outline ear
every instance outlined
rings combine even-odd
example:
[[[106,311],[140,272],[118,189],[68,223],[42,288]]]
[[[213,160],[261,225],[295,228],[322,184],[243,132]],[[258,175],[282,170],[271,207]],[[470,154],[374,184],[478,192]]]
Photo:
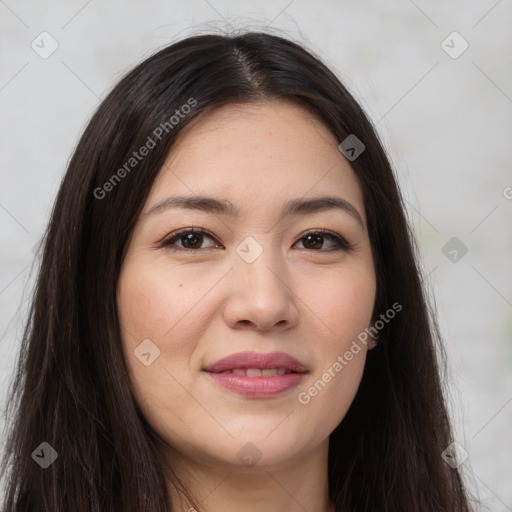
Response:
[[[367,344],[367,350],[371,350],[376,347],[379,341],[379,337],[378,334],[373,335],[373,334],[370,333]],[[376,327],[374,326],[372,325],[372,327]]]

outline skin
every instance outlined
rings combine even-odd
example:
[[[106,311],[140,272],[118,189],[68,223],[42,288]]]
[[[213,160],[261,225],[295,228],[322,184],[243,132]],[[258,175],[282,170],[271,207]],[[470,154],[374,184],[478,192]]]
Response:
[[[192,493],[201,509],[209,512],[254,511],[330,511],[327,480],[328,437],[345,415],[360,385],[368,347],[359,342],[361,349],[307,404],[299,403],[298,394],[309,389],[349,348],[357,335],[370,325],[376,290],[376,280],[361,187],[353,170],[338,148],[339,142],[312,113],[288,101],[271,101],[248,105],[228,105],[196,119],[179,136],[157,178],[133,232],[119,278],[118,305],[126,361],[136,402],[158,437],[167,462]],[[201,369],[227,355],[251,350],[262,352],[283,351],[305,363],[309,372],[299,385],[274,398],[245,397],[215,385]],[[147,214],[159,201],[176,194],[190,195],[201,194],[229,200],[241,210],[238,218],[177,207]],[[363,227],[349,214],[337,208],[278,219],[278,212],[286,200],[332,194],[351,203],[363,219]],[[188,243],[184,235],[174,242],[175,252],[158,244],[182,228],[204,228],[210,233]],[[353,251],[335,250],[335,241],[327,236],[308,242],[303,235],[314,229],[327,229],[346,239]],[[150,339],[161,354],[147,367],[133,353],[144,339]],[[264,251],[249,264],[235,250],[250,235]],[[256,464],[250,467],[238,456],[241,448],[261,455]],[[192,506],[169,486],[177,510],[188,512]],[[182,252],[191,246],[195,253]],[[249,441],[258,449],[247,448]]]

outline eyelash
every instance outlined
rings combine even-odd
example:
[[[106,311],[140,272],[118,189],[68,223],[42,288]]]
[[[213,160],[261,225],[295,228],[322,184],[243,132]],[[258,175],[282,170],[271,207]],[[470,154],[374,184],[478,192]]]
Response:
[[[204,249],[189,249],[180,247],[176,248],[171,247],[177,240],[187,234],[195,234],[206,235],[214,240],[217,239],[207,231],[202,229],[187,228],[174,233],[170,237],[163,241],[159,247],[163,247],[173,252],[196,253],[206,250]],[[296,243],[307,237],[309,235],[322,235],[329,238],[334,241],[336,247],[326,250],[300,249],[315,252],[333,252],[342,251],[349,252],[353,250],[353,247],[340,236],[330,231],[322,229],[315,229],[305,233],[298,239]],[[216,247],[209,247],[207,249],[218,248]]]

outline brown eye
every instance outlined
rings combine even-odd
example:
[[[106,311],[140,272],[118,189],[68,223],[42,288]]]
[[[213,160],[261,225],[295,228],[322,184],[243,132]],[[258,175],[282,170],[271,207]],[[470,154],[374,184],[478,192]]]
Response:
[[[190,249],[190,248],[195,249],[199,248],[202,244],[203,239],[203,235],[199,233],[190,233],[180,237],[179,240],[185,248]]]
[[[309,232],[302,236],[299,241],[302,241],[304,247],[303,248],[307,250],[312,250],[316,252],[321,252],[341,250],[349,251],[351,247],[346,241],[336,234],[322,230],[314,230],[316,231]],[[321,250],[324,243],[325,239],[331,240],[331,248],[323,251]]]
[[[162,246],[176,251],[197,252],[201,250],[205,239],[214,240],[213,237],[203,230],[186,229],[188,230],[183,230],[173,235],[162,243]],[[205,248],[218,247],[218,245],[212,245]]]
[[[201,247],[207,238],[215,242],[214,237],[202,229],[194,229],[188,228],[175,233],[160,245],[172,251],[178,251],[192,253],[198,253],[205,249],[220,247],[220,244],[212,244],[206,247]],[[304,234],[299,240],[303,245],[302,249],[318,252],[329,252],[342,250],[349,251],[353,248],[340,236],[325,230],[315,230]],[[330,247],[325,248],[325,241],[330,240]]]

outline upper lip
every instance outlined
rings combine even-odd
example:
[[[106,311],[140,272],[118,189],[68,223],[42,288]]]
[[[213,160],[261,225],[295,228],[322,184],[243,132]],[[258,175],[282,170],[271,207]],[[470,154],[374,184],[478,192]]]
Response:
[[[303,373],[308,371],[306,367],[297,359],[285,353],[281,352],[260,353],[256,352],[240,352],[228,356],[221,359],[214,363],[203,368],[203,370],[216,373],[228,370],[237,369],[248,369],[250,368],[257,369],[284,368],[294,372]]]

